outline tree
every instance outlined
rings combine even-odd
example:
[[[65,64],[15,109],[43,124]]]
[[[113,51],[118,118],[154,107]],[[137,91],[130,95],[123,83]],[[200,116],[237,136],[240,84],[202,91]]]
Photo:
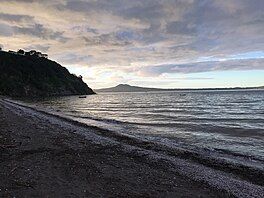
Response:
[[[25,51],[21,49],[20,49],[16,52],[21,55],[25,55]]]

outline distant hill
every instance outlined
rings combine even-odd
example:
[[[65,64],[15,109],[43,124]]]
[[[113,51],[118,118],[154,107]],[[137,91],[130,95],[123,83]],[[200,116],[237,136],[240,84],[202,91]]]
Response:
[[[8,52],[0,51],[0,95],[3,95],[19,97],[27,97],[50,96],[75,95],[81,95],[94,94],[93,90],[86,85],[81,78],[69,73],[69,71],[64,67],[55,62],[43,57],[38,56],[22,55],[17,54]]]
[[[195,89],[169,89],[151,88],[142,87],[127,85],[129,84],[120,84],[114,87],[107,88],[101,89],[95,89],[95,92],[131,92],[146,92],[163,91],[182,91],[199,90],[227,90],[244,89],[264,89],[264,86],[260,87],[248,87],[244,88],[240,87],[230,88],[213,88]]]
[[[159,91],[163,91],[166,89],[151,88],[147,88],[143,87],[133,86],[126,84],[120,84],[114,87],[101,89],[96,89],[95,92],[142,92]]]

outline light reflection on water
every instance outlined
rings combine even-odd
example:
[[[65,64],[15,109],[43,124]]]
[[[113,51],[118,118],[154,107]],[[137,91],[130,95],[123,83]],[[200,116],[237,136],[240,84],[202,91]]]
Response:
[[[249,90],[247,91],[211,91],[183,92],[119,93],[109,93],[87,96],[87,98],[80,98],[76,96],[52,98],[35,101],[30,101],[40,106],[58,111],[79,121],[124,133],[138,135],[154,137],[158,139],[166,138],[173,142],[174,141],[205,148],[216,149],[222,149],[257,157],[258,158],[264,160],[264,90],[255,91]]]

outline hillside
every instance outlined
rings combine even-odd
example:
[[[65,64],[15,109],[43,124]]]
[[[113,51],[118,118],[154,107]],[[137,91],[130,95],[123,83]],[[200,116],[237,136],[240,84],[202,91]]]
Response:
[[[94,94],[93,90],[88,87],[82,80],[81,78],[69,73],[69,71],[64,67],[55,62],[43,57],[31,56],[19,55],[2,51],[0,51],[0,95],[4,95],[18,97],[28,97],[51,96],[74,95],[81,95]]]
[[[225,88],[210,88],[192,89],[169,89],[151,88],[142,87],[127,85],[129,84],[120,84],[114,87],[100,89],[96,89],[95,92],[132,92],[146,92],[163,91],[180,91],[205,90],[229,90],[246,89],[263,89],[264,87],[243,87]]]
[[[101,89],[97,89],[94,91],[99,92],[142,92],[155,91],[159,91],[163,89],[151,88],[149,88],[133,86],[126,84],[120,84],[114,87]]]

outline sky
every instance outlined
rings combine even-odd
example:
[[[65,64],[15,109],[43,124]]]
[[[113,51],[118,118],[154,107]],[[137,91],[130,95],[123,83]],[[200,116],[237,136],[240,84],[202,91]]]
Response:
[[[0,45],[5,50],[14,50],[21,49],[28,50],[35,49],[48,54],[50,59],[54,60],[67,68],[72,73],[83,76],[83,80],[92,88],[110,87],[122,83],[139,86],[169,88],[227,87],[248,86],[264,86],[264,0],[258,0],[44,0],[0,0]]]

